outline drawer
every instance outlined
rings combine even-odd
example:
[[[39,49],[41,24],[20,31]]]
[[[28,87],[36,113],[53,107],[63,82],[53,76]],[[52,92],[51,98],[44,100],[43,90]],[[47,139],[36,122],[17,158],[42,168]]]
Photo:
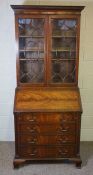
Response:
[[[77,113],[72,113],[68,112],[70,113],[21,113],[17,115],[17,119],[18,121],[23,123],[23,122],[38,123],[43,123],[41,124],[48,123],[52,124],[56,123],[59,123],[63,121],[75,121],[77,118]]]
[[[28,132],[26,133],[41,134],[48,134],[52,135],[51,134],[53,135],[54,133],[57,134],[63,134],[67,132],[71,132],[69,133],[74,132],[75,132],[75,127],[76,127],[75,123],[69,123],[69,124],[65,122],[61,123],[63,124],[51,125],[53,124],[48,125],[50,124],[46,125],[41,125],[37,124],[39,125],[33,124],[19,124],[18,126],[18,130],[19,134],[21,131],[21,133],[26,132],[24,133]]]
[[[60,113],[20,113],[17,117],[17,118],[19,122],[23,122],[38,123],[43,123],[41,124],[48,123],[59,123],[60,121]]]
[[[35,146],[30,146],[28,145],[24,147],[20,147],[19,150],[19,156],[22,158],[34,159],[41,158],[47,159],[48,158],[58,158],[71,157],[75,156],[75,145],[67,145],[59,147],[55,147],[51,146],[53,147],[45,146],[37,146],[39,147]]]
[[[62,135],[58,135],[56,140],[56,144],[60,145],[68,143],[72,143],[75,144],[76,140],[76,136],[74,132],[74,134],[66,133]]]
[[[52,144],[56,145],[60,145],[68,143],[75,143],[76,138],[75,135],[76,134],[71,135],[68,133],[63,134],[65,135],[56,135],[58,136],[54,135],[50,136],[52,135],[44,135],[46,136],[38,135],[28,135],[26,134],[22,135],[18,135],[18,138],[19,144],[26,145],[24,144],[39,145],[46,145],[46,144],[50,145],[48,144],[52,145],[50,144],[54,145]]]

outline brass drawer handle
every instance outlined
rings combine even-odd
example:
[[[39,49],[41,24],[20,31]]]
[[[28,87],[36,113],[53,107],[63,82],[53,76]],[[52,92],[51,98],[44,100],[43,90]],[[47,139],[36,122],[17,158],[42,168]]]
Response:
[[[60,130],[63,132],[67,132],[69,130],[65,129]]]
[[[61,138],[59,138],[58,141],[58,142],[62,143],[66,143],[67,142],[64,137],[63,139]]]
[[[36,153],[31,153],[28,155],[32,156],[36,156]]]
[[[35,149],[31,150],[32,151],[28,154],[32,156],[37,156],[35,155],[39,152]],[[32,152],[32,153],[31,154],[31,152]]]
[[[37,142],[37,139],[31,139],[33,140],[29,139],[28,138],[29,143],[34,144],[38,143]]]
[[[31,129],[28,131],[32,132],[36,132],[38,130],[34,129]]]
[[[63,139],[62,143],[66,143],[68,141],[64,140]]]
[[[68,141],[64,140],[57,140],[61,143],[66,143]]]
[[[63,153],[62,150],[59,150],[59,153],[62,155],[66,155],[68,152],[66,149]]]
[[[67,155],[67,153],[62,152],[58,152],[62,155]]]
[[[28,130],[31,132],[36,132],[38,130],[36,128],[32,128],[32,129],[29,127],[27,127],[27,131]]]
[[[27,117],[27,120],[31,122],[35,122],[36,121],[36,117],[31,117],[33,118]]]
[[[28,120],[31,122],[35,122],[35,120],[33,119]]]
[[[37,143],[35,141],[31,141],[28,143],[35,144]]]
[[[67,131],[69,130],[60,128],[58,129],[58,133],[68,132]]]

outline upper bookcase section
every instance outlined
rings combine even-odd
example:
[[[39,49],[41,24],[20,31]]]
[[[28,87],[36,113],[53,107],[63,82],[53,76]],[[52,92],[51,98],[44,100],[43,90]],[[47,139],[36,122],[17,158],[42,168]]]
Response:
[[[74,86],[78,86],[78,75],[79,55],[79,49],[80,27],[80,17],[81,11],[85,6],[35,6],[27,5],[25,6],[13,5],[11,6],[15,13],[15,22],[16,44],[16,48],[17,81],[17,85],[20,86]]]

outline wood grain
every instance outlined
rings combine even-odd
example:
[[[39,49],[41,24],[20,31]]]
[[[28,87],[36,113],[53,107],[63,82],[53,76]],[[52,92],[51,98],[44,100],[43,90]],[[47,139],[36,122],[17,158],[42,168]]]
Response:
[[[52,88],[52,92],[51,90],[46,90],[46,89],[41,90],[21,89],[16,91],[16,94],[15,99],[16,97],[15,103],[15,107],[14,111],[16,112],[17,111],[54,111],[81,111],[80,97],[79,92],[78,90],[64,89],[58,90],[60,91],[54,90]]]
[[[26,146],[22,147],[19,147],[19,155],[23,158],[37,159],[38,158],[56,158],[69,157],[67,156],[71,157],[75,156],[75,149],[73,145],[65,145],[65,148],[64,146],[58,147],[53,147],[53,146],[51,147],[47,146],[49,147],[45,146],[47,147],[43,146],[39,146],[38,148],[35,146],[30,147],[29,144],[28,146],[24,147]]]

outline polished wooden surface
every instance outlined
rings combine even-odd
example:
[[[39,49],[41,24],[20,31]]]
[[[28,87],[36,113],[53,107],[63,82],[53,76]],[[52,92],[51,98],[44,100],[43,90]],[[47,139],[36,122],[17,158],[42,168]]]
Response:
[[[23,124],[19,125],[19,132],[22,133],[27,133],[36,134],[34,133],[39,134],[46,134],[44,135],[49,134],[50,134],[50,135],[54,133],[55,134],[62,134],[60,133],[66,131],[70,132],[74,132],[75,130],[75,124],[71,123],[73,124],[70,123],[68,127],[68,124],[64,123],[66,124],[56,125],[49,125],[48,124],[46,125],[47,124],[43,125],[31,124],[33,125],[29,124]]]
[[[36,5],[11,5],[11,8],[14,10],[15,14],[80,14],[80,13],[84,8],[84,6],[48,6],[40,5],[42,6],[38,5],[40,6]]]
[[[69,133],[63,132],[65,134],[59,135],[50,135],[46,134],[48,135],[44,135],[28,134],[29,133],[25,134],[20,134],[19,133],[18,138],[20,145],[26,145],[24,144],[32,145],[36,145],[34,146],[39,145],[60,145],[68,143],[72,144],[73,142],[75,145],[76,138],[75,134],[71,135]]]
[[[43,159],[44,160],[48,159],[61,158],[68,158],[78,157],[79,152],[78,143],[80,132],[79,128],[80,118],[80,113],[82,112],[15,112],[16,142],[16,158],[18,157],[23,159],[30,160],[39,160]],[[16,159],[15,163],[18,160]]]
[[[52,125],[57,124],[61,124],[63,122],[75,122],[78,118],[78,114],[74,112],[73,111],[73,115],[72,112],[61,113],[59,112],[60,113],[56,112],[48,112],[44,113],[40,112],[39,113],[35,112],[31,113],[33,112],[25,112],[27,113],[21,112],[22,113],[18,112],[18,113],[15,112],[17,120],[18,120],[18,123],[24,123],[35,124],[33,123],[37,124],[35,123],[40,124],[46,124],[44,123],[50,124],[54,124]]]
[[[55,89],[51,88],[53,89],[41,89],[37,90],[26,89],[16,90],[15,103],[15,107],[14,111],[16,112],[17,111],[54,111],[82,111],[80,101],[80,95],[78,89],[68,89],[64,88],[59,90]]]
[[[31,146],[27,145],[25,148],[25,146],[21,147],[19,147],[19,155],[23,158],[31,159],[32,157],[32,159],[49,158],[47,159],[52,158],[56,158],[54,159],[59,158],[70,157],[74,157],[76,155],[75,151],[75,147],[72,145],[65,145],[65,148],[64,146],[58,147],[53,146],[51,147],[38,146],[38,148],[35,146]]]

